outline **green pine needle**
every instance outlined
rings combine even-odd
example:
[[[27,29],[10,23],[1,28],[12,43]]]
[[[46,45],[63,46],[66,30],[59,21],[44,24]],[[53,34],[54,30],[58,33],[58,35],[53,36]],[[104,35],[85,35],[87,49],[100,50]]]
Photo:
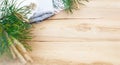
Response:
[[[75,8],[76,10],[76,6],[77,7],[84,4],[83,1],[89,2],[87,1],[89,0],[62,0],[65,7],[65,10],[72,13]]]
[[[28,50],[28,48],[30,49],[29,45],[27,44],[26,40],[29,40],[31,36],[30,37],[30,33],[29,28],[32,26],[28,23],[24,21],[26,20],[23,20],[28,18],[26,17],[28,13],[29,15],[30,11],[32,10],[26,7],[20,7],[16,4],[19,4],[15,2],[17,2],[17,0],[2,0],[0,4],[0,8],[1,6],[0,10],[1,14],[0,15],[0,55],[4,54],[5,53],[10,51],[10,46],[15,43],[12,42],[11,36],[12,37],[13,37],[20,41]]]

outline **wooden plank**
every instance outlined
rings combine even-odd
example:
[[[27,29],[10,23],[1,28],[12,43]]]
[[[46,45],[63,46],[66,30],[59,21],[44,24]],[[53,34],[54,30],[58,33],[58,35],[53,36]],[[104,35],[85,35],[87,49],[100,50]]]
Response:
[[[68,14],[64,12],[64,11],[59,13],[59,14],[54,16],[53,18],[52,16],[52,19],[56,19],[57,17],[57,19],[62,18],[98,18],[96,19],[101,18],[109,18],[107,19],[112,18],[119,18],[120,17],[120,13],[118,12],[120,12],[120,8],[94,8],[84,7],[79,10],[73,12],[75,13],[71,14]]]
[[[85,6],[81,6],[80,10],[76,11],[71,15],[72,14],[69,15],[64,12],[59,13],[59,14],[54,16],[52,19],[61,18],[109,18],[107,19],[112,18],[119,18],[120,16],[120,12],[119,14],[120,10],[120,0],[114,0],[116,1],[112,0],[109,0],[109,3],[108,0],[90,0],[90,2],[86,3],[85,2]]]
[[[51,20],[45,21],[40,24],[35,24],[33,30],[32,28],[33,37],[34,37],[32,41],[70,41],[68,42],[73,41],[120,41],[120,23],[117,19],[117,21],[113,20],[99,19],[95,20],[85,19],[74,19],[76,20],[70,19],[72,20]]]
[[[120,42],[68,42],[70,43],[66,42],[68,43],[64,42],[31,42],[33,47],[33,52],[30,54],[35,58],[37,58],[36,62],[39,59],[43,58],[48,59],[52,59],[50,60],[45,62],[44,60],[44,64],[45,64],[53,60],[53,59],[57,61],[58,61],[57,63],[60,61],[61,60],[73,62],[86,63],[86,65],[87,65],[87,63],[101,62],[105,62],[112,63],[114,65],[120,65],[120,52],[118,52],[120,49]],[[107,65],[112,65],[110,64],[104,64]],[[59,64],[55,64],[58,65],[59,65]],[[73,63],[72,65],[74,65]],[[91,65],[93,65],[92,63]]]
[[[89,2],[84,4],[87,5],[85,6],[92,8],[120,8],[120,0],[108,0],[110,1],[106,0],[89,0]]]

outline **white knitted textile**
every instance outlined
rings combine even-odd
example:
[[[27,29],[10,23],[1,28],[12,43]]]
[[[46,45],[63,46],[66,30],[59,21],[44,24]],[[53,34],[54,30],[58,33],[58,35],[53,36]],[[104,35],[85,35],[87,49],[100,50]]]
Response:
[[[63,10],[64,6],[61,0],[25,0],[22,4],[21,6],[26,6],[30,4],[30,3],[34,3],[36,6],[34,10],[33,9],[32,14],[28,15],[28,18],[32,19],[31,20],[31,22],[36,22],[44,20],[54,15],[55,14],[56,14],[62,10]],[[21,2],[23,0],[18,0],[18,2]],[[53,5],[53,3],[54,3],[54,4]],[[46,13],[47,13],[47,14],[46,15]],[[49,13],[49,14],[48,15],[48,13]]]

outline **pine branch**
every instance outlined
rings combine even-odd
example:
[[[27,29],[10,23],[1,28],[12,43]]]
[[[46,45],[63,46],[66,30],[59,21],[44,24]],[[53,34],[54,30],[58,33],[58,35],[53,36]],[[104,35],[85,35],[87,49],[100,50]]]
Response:
[[[65,9],[66,10],[72,13],[74,11],[72,10],[78,9],[81,7],[79,6],[84,4],[83,1],[90,2],[87,0],[62,0],[64,5]]]
[[[29,21],[26,16],[26,15],[30,13],[30,9],[29,9],[26,7],[20,7],[19,9],[18,5],[16,8],[16,1],[18,0],[2,0],[1,4],[0,5],[1,5],[0,12],[3,14],[0,14],[1,18],[0,19],[0,54],[2,55],[7,52],[12,54],[13,58],[17,58],[18,59],[24,64],[28,62],[28,61],[33,62],[30,56],[28,55],[30,54],[25,54],[23,53],[28,53],[27,50],[28,48],[29,50],[29,48],[25,46],[29,46],[29,44],[27,44],[26,40],[31,39],[29,38],[30,36],[29,31],[30,33],[29,29],[31,25],[28,23],[27,22]]]

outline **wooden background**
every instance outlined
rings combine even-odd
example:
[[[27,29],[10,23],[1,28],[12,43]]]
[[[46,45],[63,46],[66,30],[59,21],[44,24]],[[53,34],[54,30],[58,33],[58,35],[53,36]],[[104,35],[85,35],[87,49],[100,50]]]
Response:
[[[65,12],[61,12],[53,17],[43,22],[38,23],[33,25],[34,28],[32,29],[33,37],[33,38],[30,43],[32,44],[33,50],[31,53],[31,55],[35,61],[33,65],[77,65],[120,65],[120,0],[90,0],[90,2],[86,3],[85,2],[86,6],[82,6],[81,9],[76,11],[72,14],[66,14]]]

